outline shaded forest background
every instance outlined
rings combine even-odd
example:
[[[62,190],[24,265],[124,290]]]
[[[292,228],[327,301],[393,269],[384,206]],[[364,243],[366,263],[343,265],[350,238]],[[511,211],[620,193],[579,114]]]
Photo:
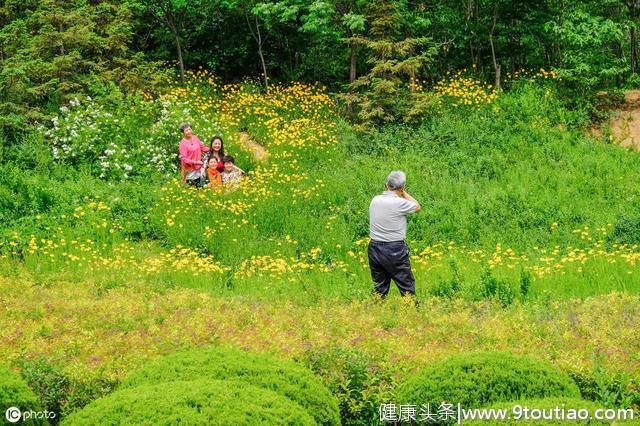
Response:
[[[635,85],[638,81],[638,19],[640,0],[590,0],[577,2],[562,0],[450,0],[436,1],[286,0],[274,2],[239,0],[73,0],[3,0],[0,7],[0,125],[6,138],[30,123],[45,121],[60,104],[80,95],[110,96],[163,83],[174,75],[166,70],[175,70],[178,78],[184,78],[185,70],[205,67],[226,83],[248,78],[258,79],[266,86],[272,81],[321,82],[337,92],[364,88],[365,93],[388,97],[397,83],[422,84],[428,87],[449,72],[464,69],[499,88],[505,78],[523,69],[554,69],[574,100],[586,100],[598,90]],[[398,119],[378,105],[378,111],[368,111],[367,120],[382,123]],[[346,100],[362,103],[361,96]]]

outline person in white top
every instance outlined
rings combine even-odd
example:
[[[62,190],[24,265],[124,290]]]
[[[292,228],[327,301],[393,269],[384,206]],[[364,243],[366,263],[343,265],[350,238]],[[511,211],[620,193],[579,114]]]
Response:
[[[408,246],[405,241],[407,223],[406,216],[420,211],[421,207],[417,200],[405,191],[406,183],[406,174],[401,171],[393,171],[388,175],[386,183],[386,191],[374,197],[369,207],[370,229],[370,236],[371,240],[368,247],[368,256],[372,279],[375,286],[375,291],[384,299],[388,294],[392,278],[403,296],[408,293],[415,297],[415,280],[411,269]]]

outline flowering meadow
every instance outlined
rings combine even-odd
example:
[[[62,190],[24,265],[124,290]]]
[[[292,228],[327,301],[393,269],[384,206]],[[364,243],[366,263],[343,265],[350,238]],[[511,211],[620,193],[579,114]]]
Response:
[[[611,406],[640,405],[640,245],[638,154],[596,141],[571,126],[576,117],[562,106],[552,88],[536,81],[556,77],[543,69],[504,94],[457,73],[429,90],[443,100],[431,120],[418,129],[397,126],[365,134],[356,133],[340,116],[341,107],[324,87],[302,84],[272,85],[266,93],[250,82],[223,85],[202,69],[156,93],[142,92],[116,99],[74,99],[45,127],[30,149],[40,151],[45,165],[32,177],[7,168],[1,179],[3,192],[21,202],[0,205],[0,329],[0,358],[24,375],[46,404],[66,414],[113,390],[121,380],[153,358],[168,353],[215,344],[267,352],[299,361],[314,370],[338,397],[344,424],[370,424],[379,404],[393,399],[398,383],[426,365],[450,355],[481,350],[502,350],[550,361],[578,382],[583,397]],[[424,211],[409,220],[408,241],[417,282],[418,308],[393,294],[385,303],[373,299],[366,254],[368,239],[368,203],[382,188],[386,174],[395,168],[407,171],[409,192],[422,202]],[[187,121],[206,145],[217,134],[247,175],[236,189],[193,189],[180,184],[177,154],[180,123]],[[258,159],[243,141],[247,136],[264,147],[266,155]]]

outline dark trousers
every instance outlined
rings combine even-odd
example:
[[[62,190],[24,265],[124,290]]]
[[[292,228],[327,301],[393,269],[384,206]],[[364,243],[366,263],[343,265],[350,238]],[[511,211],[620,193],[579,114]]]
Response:
[[[200,185],[201,180],[199,178],[197,179],[191,179],[186,180],[187,185],[197,188],[199,188],[201,187],[201,183]]]
[[[373,281],[375,285],[375,291],[385,298],[389,292],[391,279],[393,279],[403,296],[408,293],[415,296],[415,280],[411,268],[409,254],[409,248],[404,241],[392,242],[381,242],[371,241],[368,247],[368,257]]]

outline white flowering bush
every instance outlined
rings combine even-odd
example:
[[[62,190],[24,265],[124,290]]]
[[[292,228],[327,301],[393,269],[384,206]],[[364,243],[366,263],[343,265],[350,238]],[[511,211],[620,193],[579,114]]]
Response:
[[[103,178],[112,179],[126,179],[131,176],[147,172],[153,162],[154,169],[164,173],[175,169],[175,156],[164,147],[149,146],[148,137],[149,129],[155,120],[153,106],[147,102],[142,102],[134,97],[110,103],[100,103],[88,97],[82,100],[78,99],[72,100],[69,105],[61,107],[58,115],[51,120],[52,127],[45,131],[45,136],[50,140],[54,158],[58,161],[78,166],[89,165],[91,171]]]
[[[51,125],[41,129],[50,142],[54,158],[59,162],[86,168],[101,178],[120,181],[134,176],[171,175],[180,171],[179,145],[182,135],[179,129],[181,122],[191,123],[194,133],[208,146],[214,134],[233,139],[241,125],[244,102],[256,102],[252,94],[242,102],[240,92],[252,92],[251,86],[219,86],[212,74],[202,70],[188,73],[188,78],[184,85],[170,85],[165,92],[152,95],[142,92],[136,94],[112,96],[108,99],[77,98],[60,108],[58,115],[51,120]]]
[[[121,180],[140,175],[160,174],[167,175],[179,171],[179,160],[178,147],[181,137],[179,126],[181,122],[191,122],[203,134],[210,135],[219,134],[222,130],[216,121],[205,120],[192,113],[190,106],[185,101],[166,96],[154,99],[131,96],[114,103],[100,103],[90,98],[72,100],[68,106],[61,107],[58,115],[51,120],[51,127],[43,130],[51,145],[54,158],[58,161],[78,166],[87,164],[91,171],[100,177],[111,180]],[[202,138],[204,144],[208,143],[208,139]]]

